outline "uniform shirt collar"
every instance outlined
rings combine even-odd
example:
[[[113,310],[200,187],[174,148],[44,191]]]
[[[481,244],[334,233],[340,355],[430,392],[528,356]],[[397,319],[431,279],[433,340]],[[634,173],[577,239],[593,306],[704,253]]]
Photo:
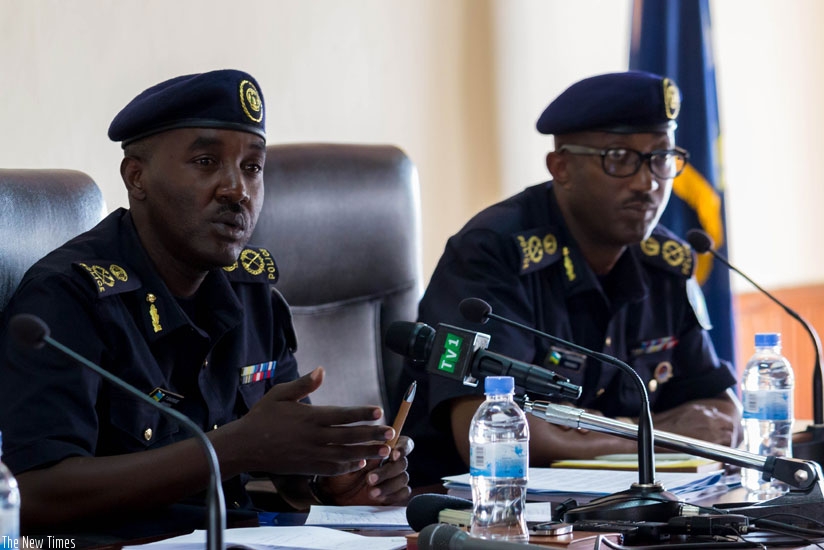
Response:
[[[197,327],[181,308],[154,266],[139,238],[130,213],[126,210],[120,221],[121,230],[120,249],[131,251],[127,263],[138,275],[142,283],[142,287],[136,290],[144,332],[149,341],[154,341],[184,326],[189,326],[205,336],[213,336],[226,331],[240,323],[243,317],[242,307],[222,269],[215,269],[209,272],[198,291],[201,299],[207,300],[209,309],[213,312],[211,327]]]

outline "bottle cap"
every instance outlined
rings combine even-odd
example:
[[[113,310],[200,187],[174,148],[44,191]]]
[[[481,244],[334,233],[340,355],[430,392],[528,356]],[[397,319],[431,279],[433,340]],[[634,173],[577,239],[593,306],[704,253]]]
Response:
[[[777,346],[781,344],[781,333],[755,333],[755,347],[772,347]]]
[[[512,393],[514,392],[514,379],[510,376],[490,376],[485,378],[484,386],[486,395],[498,395]]]

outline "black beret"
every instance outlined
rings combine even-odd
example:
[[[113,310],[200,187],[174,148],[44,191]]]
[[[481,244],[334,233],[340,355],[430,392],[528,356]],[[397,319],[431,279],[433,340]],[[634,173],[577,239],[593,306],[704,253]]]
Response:
[[[618,133],[664,132],[675,129],[681,101],[680,91],[674,81],[658,75],[639,71],[630,71],[595,76],[579,81],[568,88],[549,104],[537,121],[536,128],[543,134],[566,134],[584,131],[601,131]]]
[[[123,146],[140,139],[171,129],[196,127],[228,129],[250,132],[265,139],[265,128],[263,96],[259,86],[252,76],[242,71],[225,69],[176,77],[158,84],[142,92],[120,111],[109,126],[108,135],[112,141],[122,141]]]

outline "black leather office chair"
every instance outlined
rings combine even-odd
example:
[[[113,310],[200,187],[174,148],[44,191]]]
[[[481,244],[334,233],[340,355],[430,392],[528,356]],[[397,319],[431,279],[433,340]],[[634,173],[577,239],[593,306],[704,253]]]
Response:
[[[251,242],[270,249],[281,273],[276,286],[291,305],[298,338],[297,358],[302,373],[323,365],[327,376],[321,388],[311,396],[314,403],[349,405],[375,404],[383,406],[388,417],[397,411],[404,389],[399,387],[403,358],[384,349],[382,341],[387,326],[395,320],[415,320],[421,289],[419,252],[420,230],[419,186],[415,166],[400,149],[390,146],[326,144],[269,145],[265,169],[265,197],[261,215]]]
[[[89,176],[79,171],[42,169],[0,169],[0,313],[3,309],[28,268],[44,255],[73,237],[90,228],[103,218],[105,206],[100,190]]]

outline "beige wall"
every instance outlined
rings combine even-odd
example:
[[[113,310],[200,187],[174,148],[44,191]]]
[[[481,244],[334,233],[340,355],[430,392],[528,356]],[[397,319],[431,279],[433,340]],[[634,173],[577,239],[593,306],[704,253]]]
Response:
[[[0,0],[0,73],[3,103],[0,112],[0,167],[63,167],[86,171],[100,184],[110,209],[127,204],[118,173],[120,148],[105,138],[110,119],[139,91],[169,76],[224,67],[242,68],[256,75],[266,96],[269,142],[322,141],[393,143],[403,148],[418,165],[422,187],[423,273],[428,278],[447,238],[480,208],[547,176],[542,160],[552,141],[534,131],[534,122],[547,102],[574,80],[594,73],[626,69],[631,0],[269,0],[243,4],[218,0],[145,0],[125,3],[106,0]],[[824,191],[818,181],[822,107],[817,97],[824,70],[819,58],[824,39],[816,30],[824,20],[824,4],[814,0],[728,0],[713,2],[733,259],[768,287],[824,280],[824,265],[818,260],[816,235],[824,233],[824,218],[817,213]],[[780,260],[765,264],[761,249],[766,243]]]

